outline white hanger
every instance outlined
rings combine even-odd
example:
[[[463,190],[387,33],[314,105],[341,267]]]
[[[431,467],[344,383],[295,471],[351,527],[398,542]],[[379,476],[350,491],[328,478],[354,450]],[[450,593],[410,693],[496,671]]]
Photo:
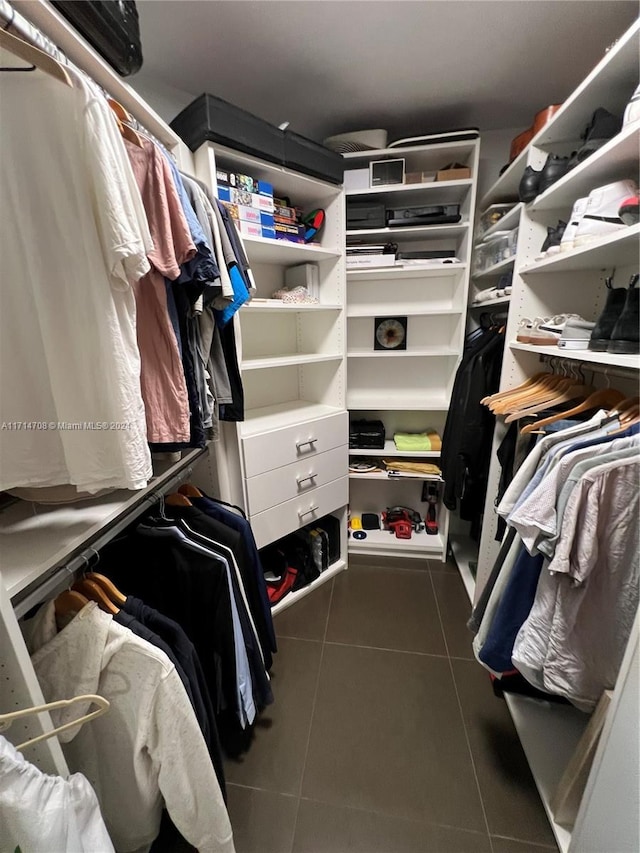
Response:
[[[45,704],[0,715],[0,731],[6,730],[16,720],[45,711],[50,711],[66,707],[81,702],[89,702],[98,706],[96,710],[62,726],[56,728],[15,747],[20,750],[40,742],[69,729],[85,723],[107,712],[110,706],[110,702],[102,696],[94,694],[85,694],[68,699]]]

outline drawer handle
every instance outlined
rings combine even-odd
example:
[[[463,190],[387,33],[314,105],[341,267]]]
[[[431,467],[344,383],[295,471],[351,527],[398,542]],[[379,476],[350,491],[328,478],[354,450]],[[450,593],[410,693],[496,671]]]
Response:
[[[296,449],[300,452],[302,448],[309,444],[310,449],[316,449],[312,446],[319,440],[316,438],[311,437],[306,440],[296,442]]]
[[[316,472],[311,472],[305,477],[297,477],[296,480],[298,487],[301,487],[303,483],[309,481],[313,481],[317,476]]]
[[[318,509],[318,505],[311,505],[308,510],[298,510],[298,515],[300,519],[309,514],[315,513]]]

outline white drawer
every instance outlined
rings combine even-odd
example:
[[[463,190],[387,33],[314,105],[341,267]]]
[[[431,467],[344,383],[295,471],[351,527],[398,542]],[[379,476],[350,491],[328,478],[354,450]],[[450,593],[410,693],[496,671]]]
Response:
[[[246,480],[246,484],[249,514],[255,515],[295,497],[303,497],[312,490],[345,476],[348,470],[348,444],[323,453],[315,454],[310,458],[272,470]]]
[[[245,477],[249,478],[273,469],[299,461],[305,461],[335,447],[348,444],[348,412],[342,412],[335,415],[304,422],[296,425],[251,436],[242,439]]]
[[[305,495],[293,499],[260,513],[250,516],[250,520],[258,549],[324,516],[348,503],[348,477],[343,477],[311,491]]]

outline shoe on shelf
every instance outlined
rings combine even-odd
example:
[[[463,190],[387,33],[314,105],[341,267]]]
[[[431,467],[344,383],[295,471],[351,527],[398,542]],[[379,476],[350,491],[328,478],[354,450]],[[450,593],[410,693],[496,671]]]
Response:
[[[605,284],[607,291],[607,299],[603,310],[597,321],[589,342],[589,349],[598,352],[605,352],[608,348],[613,330],[626,303],[627,289],[623,287],[613,288],[613,277],[607,277]]]
[[[601,107],[596,109],[582,137],[583,145],[571,156],[569,168],[573,168],[581,163],[616,135],[620,131],[622,124],[621,119]]]
[[[558,342],[558,347],[563,349],[588,350],[591,336],[596,324],[578,317],[567,320]]]
[[[533,201],[539,193],[539,183],[542,171],[535,171],[531,166],[527,166],[521,178],[519,186],[519,200],[526,203]]]
[[[565,157],[549,154],[541,172],[540,178],[538,184],[538,194],[542,194],[569,171],[569,157]]]
[[[607,349],[608,353],[625,354],[640,354],[640,291],[637,286],[640,276],[636,273],[631,279],[626,292],[625,305],[613,329],[610,342]]]
[[[516,334],[516,341],[523,343],[530,343],[532,329],[533,327],[533,322],[528,318],[522,318],[519,322]],[[535,319],[544,322],[544,318],[537,318]]]
[[[539,255],[535,257],[537,261],[561,252],[560,251],[561,242],[568,224],[560,219],[557,226],[547,228],[547,235],[543,243]]]
[[[638,85],[635,90],[629,102],[626,107],[623,118],[623,126],[626,126],[640,120],[640,85]]]
[[[638,187],[634,180],[620,180],[595,189],[589,195],[585,211],[576,231],[574,239],[574,246],[579,247],[626,228],[618,213],[621,205],[625,200],[638,193]]]
[[[620,206],[618,213],[620,218],[626,226],[630,226],[636,224],[640,221],[640,213],[639,209],[640,205],[640,195],[637,193],[624,200]]]
[[[573,250],[575,237],[577,230],[586,209],[588,197],[575,200],[569,222],[565,230],[560,243],[560,253],[568,252]]]
[[[553,346],[558,344],[566,325],[569,320],[575,320],[586,322],[580,315],[574,314],[561,314],[550,318],[535,318],[530,334],[529,343],[536,346]]]

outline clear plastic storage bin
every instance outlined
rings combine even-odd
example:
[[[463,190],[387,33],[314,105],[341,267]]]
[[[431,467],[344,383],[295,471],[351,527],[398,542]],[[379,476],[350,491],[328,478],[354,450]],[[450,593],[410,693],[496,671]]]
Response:
[[[504,204],[494,204],[487,208],[479,217],[477,229],[477,235],[478,239],[482,239],[487,230],[500,221],[500,219],[504,216],[514,207],[514,203],[508,203]]]

